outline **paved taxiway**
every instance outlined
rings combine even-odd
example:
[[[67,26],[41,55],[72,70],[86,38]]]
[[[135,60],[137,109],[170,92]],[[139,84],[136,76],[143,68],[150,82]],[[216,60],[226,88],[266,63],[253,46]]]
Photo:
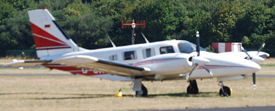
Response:
[[[273,111],[275,110],[275,106],[266,106],[262,107],[243,107],[227,108],[217,108],[201,109],[183,109],[167,110],[145,110],[148,111]]]

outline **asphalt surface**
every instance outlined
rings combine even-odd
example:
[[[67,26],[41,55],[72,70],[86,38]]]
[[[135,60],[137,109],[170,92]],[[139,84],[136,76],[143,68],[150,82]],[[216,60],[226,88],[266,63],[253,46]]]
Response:
[[[170,110],[172,109],[168,110],[146,110],[149,111],[275,111],[275,106],[265,106],[263,107],[244,107],[228,108],[218,108],[202,109],[180,109]]]

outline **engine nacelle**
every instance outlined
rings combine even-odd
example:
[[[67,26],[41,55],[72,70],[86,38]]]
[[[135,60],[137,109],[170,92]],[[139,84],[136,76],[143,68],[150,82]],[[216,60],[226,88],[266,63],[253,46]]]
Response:
[[[247,57],[245,57],[245,59],[250,60],[256,63],[259,63],[264,61],[265,60],[261,57],[257,56],[251,56],[251,58]]]
[[[151,58],[149,59],[151,60],[145,60],[150,63],[154,65],[148,66],[147,67],[152,67],[153,71],[155,74],[166,75],[180,74],[188,72],[192,69],[193,64],[191,60],[190,62],[190,57],[192,57],[188,54],[164,54],[162,55],[155,56]],[[143,66],[145,67],[147,66]]]

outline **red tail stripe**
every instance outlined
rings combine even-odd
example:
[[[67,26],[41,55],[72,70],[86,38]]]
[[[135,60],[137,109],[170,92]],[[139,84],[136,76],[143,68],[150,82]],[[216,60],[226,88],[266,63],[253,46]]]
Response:
[[[49,33],[45,31],[39,27],[32,23],[31,24],[33,35],[35,42],[37,48],[49,47],[58,46],[63,46],[63,47],[65,46],[70,47],[70,46],[66,44],[66,43],[55,37]]]

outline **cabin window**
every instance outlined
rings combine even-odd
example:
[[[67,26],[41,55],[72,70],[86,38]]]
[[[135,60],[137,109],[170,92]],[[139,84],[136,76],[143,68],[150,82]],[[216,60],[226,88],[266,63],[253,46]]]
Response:
[[[116,53],[115,55],[111,55],[109,58],[109,60],[118,60],[117,55]]]
[[[175,52],[172,46],[166,46],[164,47],[160,47],[160,54],[172,53],[176,53]]]
[[[146,52],[146,58],[151,57],[151,49],[147,49],[145,50]]]
[[[156,55],[154,53],[154,49],[152,48],[148,48],[143,50],[143,54],[144,58],[146,58]]]
[[[135,51],[126,51],[128,52],[124,52],[124,60],[131,60],[136,59]]]

